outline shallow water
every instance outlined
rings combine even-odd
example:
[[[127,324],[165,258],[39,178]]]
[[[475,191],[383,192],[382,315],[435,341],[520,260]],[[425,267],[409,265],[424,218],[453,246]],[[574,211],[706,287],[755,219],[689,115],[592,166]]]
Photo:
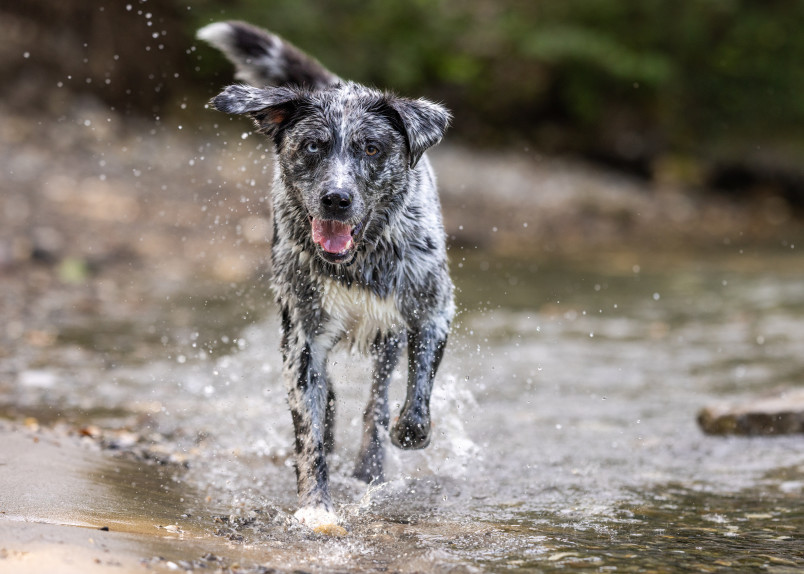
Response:
[[[259,572],[259,565],[291,571],[535,571],[580,570],[642,572],[675,570],[706,571],[758,568],[780,572],[804,568],[804,437],[730,438],[703,436],[695,422],[698,409],[709,403],[801,383],[804,361],[799,345],[804,335],[804,259],[795,253],[717,253],[686,257],[614,253],[574,260],[504,260],[454,248],[451,260],[461,309],[433,397],[435,435],[432,447],[420,452],[391,451],[387,483],[370,488],[350,478],[367,388],[368,364],[344,354],[333,358],[332,375],[339,397],[337,448],[331,462],[334,495],[349,534],[341,539],[311,534],[289,520],[296,501],[289,418],[279,377],[278,322],[264,285],[223,286],[163,302],[154,316],[122,325],[75,324],[64,328],[51,354],[15,372],[16,384],[1,392],[6,412],[113,427],[125,425],[142,438],[143,449],[181,464],[155,478],[174,498],[133,498],[125,480],[110,479],[120,503],[113,512],[148,518],[175,512],[175,521],[195,542],[191,548],[175,547],[176,559],[199,560],[199,547]],[[401,403],[404,382],[398,374],[391,397]]]

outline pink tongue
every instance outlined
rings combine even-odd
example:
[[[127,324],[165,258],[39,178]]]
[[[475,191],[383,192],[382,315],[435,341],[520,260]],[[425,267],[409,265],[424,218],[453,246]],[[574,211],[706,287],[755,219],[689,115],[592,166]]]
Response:
[[[312,219],[312,235],[314,243],[318,244],[326,251],[330,253],[337,254],[342,253],[351,247],[352,241],[352,226],[345,223],[332,220],[328,220]]]

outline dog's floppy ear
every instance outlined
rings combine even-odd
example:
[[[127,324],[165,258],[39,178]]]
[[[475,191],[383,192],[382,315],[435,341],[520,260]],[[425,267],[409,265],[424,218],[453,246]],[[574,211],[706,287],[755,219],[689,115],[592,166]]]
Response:
[[[422,98],[416,100],[404,98],[390,97],[387,101],[388,106],[394,111],[402,125],[407,140],[410,158],[410,167],[413,168],[426,150],[440,142],[451,120],[451,115],[445,107]]]
[[[233,114],[248,114],[254,119],[258,127],[258,131],[270,136],[276,136],[281,129],[286,126],[304,98],[303,94],[298,90],[291,88],[281,87],[258,88],[247,85],[235,84],[227,87],[209,102],[215,110]]]

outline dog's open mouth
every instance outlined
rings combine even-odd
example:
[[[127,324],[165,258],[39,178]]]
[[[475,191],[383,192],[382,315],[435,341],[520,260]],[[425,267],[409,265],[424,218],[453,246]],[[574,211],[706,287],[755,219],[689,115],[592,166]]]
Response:
[[[334,220],[326,220],[311,218],[312,234],[313,242],[320,247],[322,254],[326,260],[335,263],[342,263],[350,260],[355,246],[355,239],[362,227],[362,222],[354,226],[347,223]]]

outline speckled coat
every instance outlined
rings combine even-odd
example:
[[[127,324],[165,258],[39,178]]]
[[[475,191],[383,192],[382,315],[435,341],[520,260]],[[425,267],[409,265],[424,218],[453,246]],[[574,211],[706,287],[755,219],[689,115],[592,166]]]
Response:
[[[389,437],[398,448],[423,448],[429,444],[431,432],[429,403],[434,377],[443,353],[454,312],[453,287],[448,273],[444,231],[434,175],[424,151],[441,140],[451,116],[442,106],[422,99],[408,99],[340,79],[314,60],[273,34],[240,22],[218,22],[199,30],[199,37],[219,48],[237,66],[237,77],[249,83],[229,86],[211,102],[213,107],[224,112],[251,115],[259,130],[274,141],[277,159],[273,188],[274,231],[272,247],[273,285],[281,312],[283,369],[296,437],[296,463],[300,508],[295,517],[311,526],[337,521],[329,493],[326,454],[333,446],[334,393],[326,372],[327,354],[340,343],[374,356],[372,391],[364,416],[364,435],[354,475],[366,481],[383,480],[384,437],[389,425],[388,382],[404,345],[409,349],[407,398]],[[345,248],[336,252],[323,246],[311,228],[333,221],[352,234],[336,237]],[[333,208],[332,197],[342,201]]]

